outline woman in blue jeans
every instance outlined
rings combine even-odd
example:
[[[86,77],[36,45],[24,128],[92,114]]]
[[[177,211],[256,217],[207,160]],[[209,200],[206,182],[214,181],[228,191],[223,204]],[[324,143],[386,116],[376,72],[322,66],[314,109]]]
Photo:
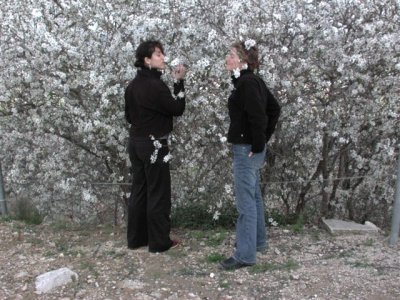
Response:
[[[232,256],[221,262],[221,268],[226,269],[235,269],[256,264],[256,251],[265,251],[267,247],[267,234],[265,224],[265,213],[263,200],[260,187],[260,169],[263,165],[265,159],[266,145],[273,133],[280,114],[280,106],[263,81],[258,75],[254,74],[259,65],[258,51],[254,40],[249,40],[245,42],[237,42],[233,44],[226,58],[226,69],[232,72],[232,80],[234,87],[228,101],[230,124],[228,134],[228,142],[232,143],[233,155],[233,165],[236,206],[239,214],[236,225],[236,248]]]

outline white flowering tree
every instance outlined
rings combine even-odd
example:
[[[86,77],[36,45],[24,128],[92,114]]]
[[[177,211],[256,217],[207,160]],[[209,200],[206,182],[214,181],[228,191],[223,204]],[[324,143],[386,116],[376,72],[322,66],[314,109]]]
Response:
[[[174,133],[171,138],[174,204],[178,207],[195,205],[206,210],[216,219],[233,203],[230,151],[225,138],[229,122],[226,104],[231,87],[229,74],[224,70],[224,59],[231,43],[238,39],[254,39],[259,43],[262,65],[259,72],[283,106],[276,134],[270,144],[267,166],[263,171],[263,182],[267,206],[284,214],[312,212],[314,216],[343,216],[360,221],[368,219],[384,225],[393,196],[395,157],[396,146],[399,140],[399,23],[399,2],[386,0],[381,3],[370,1],[226,1],[202,0],[166,1],[56,0],[16,1],[2,3],[0,33],[0,89],[0,156],[8,192],[12,195],[33,199],[42,212],[50,216],[63,215],[79,220],[92,216],[101,218],[113,213],[121,216],[129,191],[129,185],[100,186],[93,183],[125,183],[130,181],[130,168],[126,148],[128,133],[123,111],[123,95],[126,85],[134,76],[134,50],[143,39],[158,38],[164,43],[171,66],[180,61],[189,65],[186,87],[188,105],[184,115],[176,120]],[[168,69],[163,78],[171,84]]]

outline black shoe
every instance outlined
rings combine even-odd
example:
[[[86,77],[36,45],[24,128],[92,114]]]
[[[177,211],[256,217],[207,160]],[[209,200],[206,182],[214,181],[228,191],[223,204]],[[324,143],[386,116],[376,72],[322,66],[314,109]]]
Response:
[[[180,246],[181,244],[181,242],[177,240],[171,240],[171,245],[167,248],[159,249],[155,250],[157,249],[149,249],[149,252],[154,253],[161,253],[167,251],[171,249],[174,249]]]
[[[128,245],[128,249],[132,250],[136,250],[142,247],[148,246],[148,244],[142,244],[140,245],[134,246]]]
[[[244,267],[251,266],[251,264],[244,264],[239,262],[232,257],[229,258],[221,262],[220,263],[221,268],[225,270],[233,270],[238,269]]]
[[[177,240],[172,240],[172,244],[170,248],[170,249],[174,249],[180,246],[181,244],[181,242]]]

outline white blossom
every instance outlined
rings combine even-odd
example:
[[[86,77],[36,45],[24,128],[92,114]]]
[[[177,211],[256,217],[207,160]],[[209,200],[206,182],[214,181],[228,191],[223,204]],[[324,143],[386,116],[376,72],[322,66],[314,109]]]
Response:
[[[383,224],[390,218],[379,208],[384,206],[390,210],[394,191],[390,180],[398,135],[398,86],[400,66],[399,13],[393,2],[386,2],[383,14],[377,1],[350,1],[344,5],[340,0],[324,1],[265,1],[262,7],[250,1],[204,1],[204,6],[193,5],[193,0],[179,1],[181,16],[176,19],[176,10],[165,1],[146,1],[132,11],[127,1],[104,0],[103,6],[90,5],[90,0],[64,1],[61,9],[55,1],[3,1],[1,16],[4,30],[0,36],[0,154],[5,182],[11,182],[16,197],[32,199],[42,211],[49,215],[69,214],[81,220],[99,214],[119,197],[118,187],[98,188],[87,184],[91,182],[119,182],[120,177],[131,178],[129,157],[126,150],[129,134],[123,107],[125,86],[136,76],[134,52],[141,41],[157,36],[163,42],[167,56],[180,58],[167,63],[171,66],[184,60],[190,62],[186,78],[187,107],[183,115],[174,119],[173,143],[177,165],[172,182],[176,207],[193,196],[213,214],[234,200],[232,190],[226,192],[225,185],[232,182],[230,148],[225,140],[229,125],[227,100],[233,88],[225,70],[223,55],[234,40],[274,36],[258,46],[262,63],[257,71],[283,107],[277,130],[267,146],[280,158],[261,170],[271,179],[265,196],[269,206],[279,210],[287,204],[289,211],[294,211],[301,186],[311,179],[322,159],[326,165],[329,178],[337,178],[341,165],[349,176],[371,175],[360,182],[350,179],[347,188],[340,182],[334,190],[332,182],[326,182],[335,204],[331,213],[338,217],[346,216],[346,202],[351,198],[355,206],[378,212],[372,216]],[[322,186],[313,183],[304,198],[306,205],[312,205],[322,190]],[[202,194],[196,188],[200,186],[213,193]],[[356,209],[354,218],[362,218],[362,209]],[[160,154],[156,148],[151,159],[155,162]],[[171,78],[165,76],[163,80],[172,89]],[[70,181],[63,185],[63,179],[74,177],[76,182]],[[59,193],[51,192],[56,188],[63,191]],[[28,181],[31,189],[23,188]],[[83,196],[83,189],[90,193]],[[205,22],[204,9],[208,14]]]
[[[233,71],[233,75],[235,78],[239,78],[241,74],[240,73],[240,69],[239,68],[235,68]]]
[[[166,156],[164,156],[163,160],[165,163],[169,162],[172,158],[172,156],[169,152]]]
[[[177,58],[173,59],[170,63],[170,65],[173,67],[179,66],[177,65],[181,64],[181,62],[179,58]]]
[[[154,152],[151,154],[150,161],[153,165],[157,160],[159,150],[162,146],[162,144],[158,141],[160,140],[156,140],[155,141],[154,136],[152,136],[153,144],[155,148]]]
[[[221,214],[219,211],[215,211],[213,215],[213,220],[218,220]]]
[[[225,184],[224,187],[225,191],[227,194],[231,194],[232,192],[232,186],[228,184]]]
[[[249,50],[256,45],[256,41],[252,39],[249,39],[244,42],[246,50]]]
[[[196,63],[198,67],[198,68],[203,69],[208,68],[206,67],[210,66],[210,61],[206,58],[202,58]]]
[[[268,222],[270,225],[275,227],[279,225],[278,224],[273,218],[268,218]]]

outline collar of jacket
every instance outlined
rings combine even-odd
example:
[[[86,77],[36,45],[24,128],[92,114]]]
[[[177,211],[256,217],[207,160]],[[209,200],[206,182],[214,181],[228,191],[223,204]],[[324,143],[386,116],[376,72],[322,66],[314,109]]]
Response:
[[[252,73],[254,72],[248,69],[244,69],[246,70],[241,70],[240,72],[240,76],[237,78],[234,76],[233,75],[231,76],[233,85],[236,87],[238,82],[240,78],[242,78],[243,75]]]
[[[138,70],[138,74],[142,76],[149,77],[157,78],[159,79],[161,77],[162,73],[160,70],[156,69],[155,69],[142,68]]]

